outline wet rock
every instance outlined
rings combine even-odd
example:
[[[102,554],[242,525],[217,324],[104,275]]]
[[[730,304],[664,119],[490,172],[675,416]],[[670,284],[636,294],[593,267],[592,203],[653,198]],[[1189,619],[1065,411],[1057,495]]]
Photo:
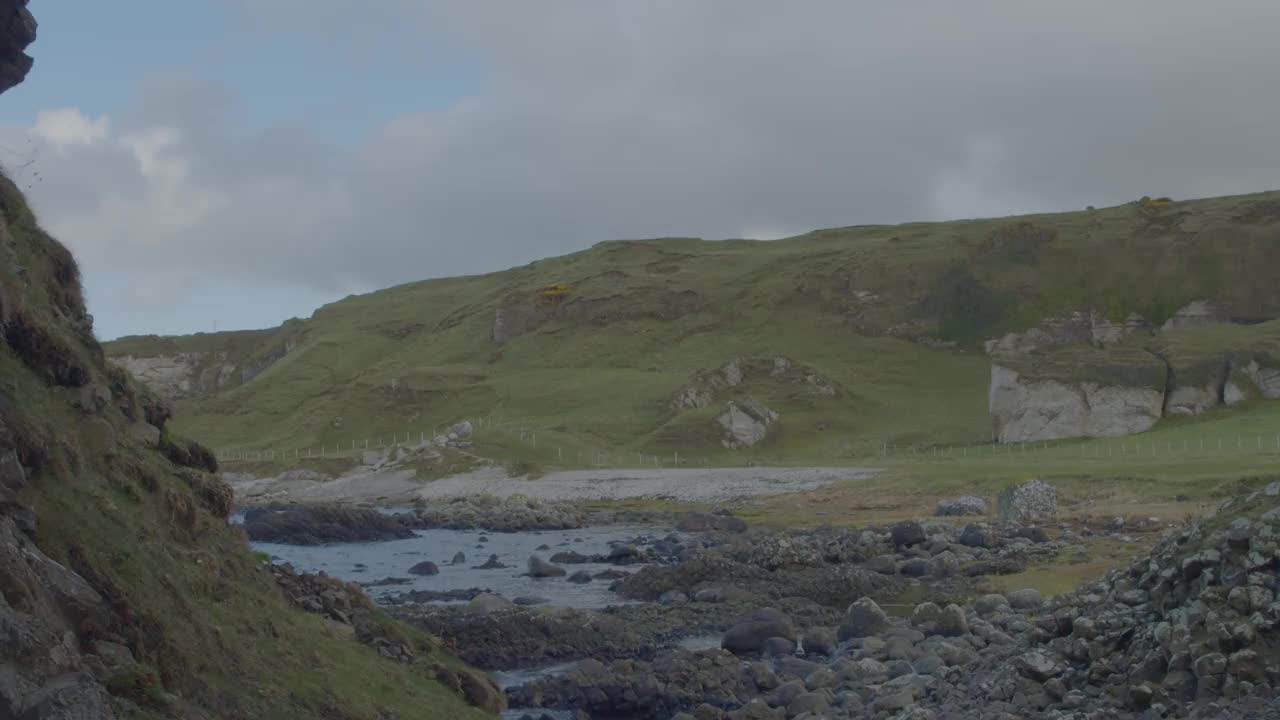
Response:
[[[466,563],[466,557],[464,552],[460,551],[453,556],[451,563],[453,565],[462,565]]]
[[[766,640],[775,637],[779,637],[794,641],[796,637],[795,629],[790,619],[783,613],[771,607],[755,611],[736,623],[722,636],[721,647],[735,653],[753,653],[760,652]]]
[[[584,584],[592,582],[592,576],[587,570],[580,570],[573,573],[567,577],[568,582],[580,584]]]
[[[564,551],[553,554],[550,559],[550,562],[558,564],[582,564],[590,562],[592,559],[588,556],[572,551]]]
[[[406,519],[381,513],[375,510],[335,505],[299,506],[252,508],[245,512],[244,528],[251,541],[299,545],[318,545],[330,543],[372,542],[415,537],[412,527],[406,524]]]
[[[838,638],[842,642],[851,638],[860,638],[878,635],[888,628],[890,623],[887,615],[873,599],[867,597],[863,597],[851,604],[847,609],[844,621],[838,631]]]
[[[518,596],[513,599],[511,603],[517,606],[532,606],[544,604],[550,602],[547,598],[532,596]]]
[[[785,656],[790,656],[795,654],[796,646],[792,640],[782,637],[772,637],[765,639],[761,646],[761,654],[766,657]]]
[[[409,568],[407,572],[412,575],[425,576],[433,576],[439,574],[440,570],[436,563],[429,561],[422,561]]]
[[[927,602],[917,605],[910,618],[910,624],[927,635],[938,635],[946,637],[955,637],[967,634],[970,630],[963,610],[953,603],[942,608],[931,602]]]
[[[801,638],[801,645],[806,655],[827,656],[834,654],[837,642],[836,632],[830,628],[824,627],[811,627],[804,632]]]
[[[507,568],[508,566],[500,562],[497,554],[491,554],[485,563],[475,567],[472,569],[500,569]]]
[[[527,562],[528,573],[531,577],[538,578],[562,577],[567,575],[567,571],[563,568],[548,562],[536,556],[531,556]]]

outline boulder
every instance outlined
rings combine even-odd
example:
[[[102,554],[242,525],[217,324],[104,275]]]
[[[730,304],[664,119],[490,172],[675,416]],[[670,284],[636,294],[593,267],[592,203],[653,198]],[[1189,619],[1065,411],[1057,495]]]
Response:
[[[748,397],[738,401],[729,401],[724,411],[716,417],[716,422],[724,429],[723,446],[730,449],[753,447],[765,439],[771,425],[779,419],[779,414],[753,398]]]
[[[530,556],[527,566],[529,576],[536,578],[562,577],[567,575],[567,571],[563,568],[548,562],[536,556]]]
[[[927,537],[920,523],[912,521],[904,521],[896,524],[892,526],[890,532],[892,541],[895,547],[900,548],[916,545],[924,542]]]
[[[796,635],[795,629],[789,617],[776,609],[766,608],[754,612],[738,621],[722,636],[721,647],[734,653],[751,653],[760,652],[766,640],[776,637],[788,639],[794,642]]]
[[[868,597],[863,597],[850,605],[847,609],[844,621],[838,631],[838,639],[842,642],[849,639],[866,637],[878,635],[887,629],[890,625],[889,617],[879,606],[875,601]]]
[[[410,574],[421,576],[433,576],[439,574],[440,570],[436,563],[429,561],[423,561],[414,565],[406,571]]]
[[[466,557],[464,552],[460,551],[453,556],[451,563],[453,565],[462,565],[466,563]]]
[[[508,566],[500,562],[497,554],[491,554],[486,561],[486,562],[479,566],[476,566],[472,569],[502,569],[508,567]]]
[[[937,635],[945,637],[956,637],[969,633],[969,627],[963,610],[955,604],[950,604],[943,608],[931,602],[927,602],[917,605],[910,618],[910,624],[927,635]]]
[[[761,646],[761,654],[766,657],[780,657],[791,656],[795,654],[796,646],[795,642],[783,637],[770,637],[765,640]]]
[[[591,557],[572,551],[562,551],[551,556],[550,561],[557,564],[582,564],[591,562]]]
[[[584,584],[592,582],[593,578],[589,572],[585,570],[578,570],[567,577],[567,581],[578,584]]]
[[[835,651],[837,639],[835,631],[826,627],[811,627],[804,632],[801,638],[801,646],[806,655],[831,656]]]
[[[987,514],[987,503],[983,498],[975,496],[962,496],[954,498],[939,500],[936,506],[935,513],[939,517],[952,516],[979,516]]]
[[[1021,610],[1032,610],[1040,608],[1043,603],[1043,596],[1040,591],[1032,588],[1028,588],[1007,593],[1005,596],[1009,605],[1014,609]]]
[[[990,527],[984,524],[970,524],[963,529],[957,540],[959,544],[969,547],[980,548],[991,548],[996,546],[996,535]]]
[[[1038,682],[1044,682],[1063,673],[1063,668],[1050,654],[1040,651],[1030,651],[1016,658],[1013,666],[1025,677]]]
[[[244,528],[251,541],[300,545],[318,545],[332,543],[372,542],[415,537],[415,533],[400,517],[385,514],[372,509],[335,505],[297,506],[254,508],[245,513]]]
[[[1036,479],[1025,483],[1007,488],[1000,496],[996,513],[1002,523],[1032,523],[1052,519],[1058,512],[1057,490],[1054,486],[1041,480]]]

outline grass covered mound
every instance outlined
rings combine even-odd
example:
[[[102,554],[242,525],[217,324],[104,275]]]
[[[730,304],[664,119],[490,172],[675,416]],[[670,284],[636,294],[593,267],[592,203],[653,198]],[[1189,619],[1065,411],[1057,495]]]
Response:
[[[405,650],[392,660],[355,638],[348,625],[290,607],[264,563],[252,553],[242,532],[228,524],[230,490],[210,472],[217,466],[206,450],[171,433],[166,405],[137,388],[122,371],[106,364],[84,305],[76,265],[68,250],[40,230],[16,186],[0,177],[0,494],[0,624],[15,631],[0,649],[0,716],[36,717],[58,705],[77,708],[81,717],[198,718],[461,718],[486,716],[436,680],[443,667],[457,666],[433,638],[395,622],[371,607],[365,607],[366,624]]]

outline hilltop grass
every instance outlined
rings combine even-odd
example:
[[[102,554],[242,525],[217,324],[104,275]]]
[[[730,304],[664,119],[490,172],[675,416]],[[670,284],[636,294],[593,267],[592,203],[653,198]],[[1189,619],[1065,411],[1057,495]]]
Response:
[[[1094,308],[1117,320],[1134,311],[1158,324],[1190,300],[1213,297],[1233,303],[1245,317],[1273,315],[1280,307],[1272,270],[1280,264],[1273,228],[1280,219],[1280,193],[1261,194],[1010,218],[836,228],[776,241],[670,239],[603,242],[588,250],[492,274],[418,282],[343,300],[244,346],[246,334],[227,334],[231,360],[259,356],[287,335],[297,347],[248,384],[180,403],[175,428],[218,448],[279,449],[318,447],[424,431],[466,418],[493,418],[495,427],[522,428],[568,453],[704,454],[710,462],[818,459],[849,454],[849,443],[949,444],[981,442],[990,435],[985,399],[990,369],[976,341],[1082,308]],[[842,389],[835,399],[818,398],[772,383],[748,379],[745,389],[784,415],[776,437],[753,453],[721,453],[711,410],[674,412],[667,401],[698,372],[718,368],[733,357],[770,358],[778,354],[807,365]],[[219,347],[218,334],[187,338],[127,338],[107,345],[109,353],[142,355]],[[544,465],[548,459],[543,448],[519,458],[504,440],[497,460]],[[512,332],[526,330],[501,345],[494,341],[495,314],[501,309]]]

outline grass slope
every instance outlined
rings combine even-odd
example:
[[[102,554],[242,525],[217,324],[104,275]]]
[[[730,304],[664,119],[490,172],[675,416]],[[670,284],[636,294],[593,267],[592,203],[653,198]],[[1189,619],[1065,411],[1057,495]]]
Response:
[[[283,330],[299,341],[296,349],[248,384],[180,405],[178,427],[218,447],[306,448],[421,431],[465,417],[499,418],[511,431],[491,439],[505,459],[549,460],[552,446],[559,454],[719,452],[713,409],[673,411],[667,401],[698,372],[719,367],[733,357],[769,359],[778,353],[810,367],[842,389],[835,398],[820,397],[796,387],[749,378],[746,389],[783,414],[781,427],[760,454],[797,459],[841,456],[850,442],[965,443],[989,438],[986,402],[988,367],[977,341],[1079,308],[1094,307],[1119,320],[1133,310],[1158,324],[1190,300],[1212,297],[1227,301],[1242,319],[1280,316],[1280,293],[1271,271],[1280,264],[1280,192],[1190,201],[1133,203],[1106,209],[1013,218],[830,229],[772,242],[669,239],[601,243],[588,250],[489,275],[425,281],[344,299]],[[144,355],[225,345],[247,359],[280,339],[271,333],[245,346],[243,333],[172,338],[129,338],[107,345],[108,353]],[[502,345],[493,340],[495,314],[501,309],[508,328],[525,331]],[[517,447],[514,427],[538,435],[541,449]],[[923,338],[957,343],[945,349],[903,338]],[[563,298],[548,298],[544,287],[566,285]]]
[[[103,638],[127,644],[140,664],[128,675],[101,679],[119,700],[121,717],[360,719],[403,718],[477,718],[485,716],[426,675],[425,664],[433,659],[455,663],[438,650],[436,640],[385,618],[419,653],[418,665],[402,665],[383,658],[321,618],[289,608],[242,534],[225,522],[231,492],[208,474],[175,465],[133,438],[141,402],[122,372],[109,368],[88,329],[75,264],[67,250],[40,230],[15,185],[0,176],[0,415],[16,438],[19,457],[32,476],[19,498],[38,516],[37,543],[44,552],[82,575],[111,601],[112,625],[84,624],[68,642],[86,648]],[[23,597],[6,588],[7,600],[22,610]]]

